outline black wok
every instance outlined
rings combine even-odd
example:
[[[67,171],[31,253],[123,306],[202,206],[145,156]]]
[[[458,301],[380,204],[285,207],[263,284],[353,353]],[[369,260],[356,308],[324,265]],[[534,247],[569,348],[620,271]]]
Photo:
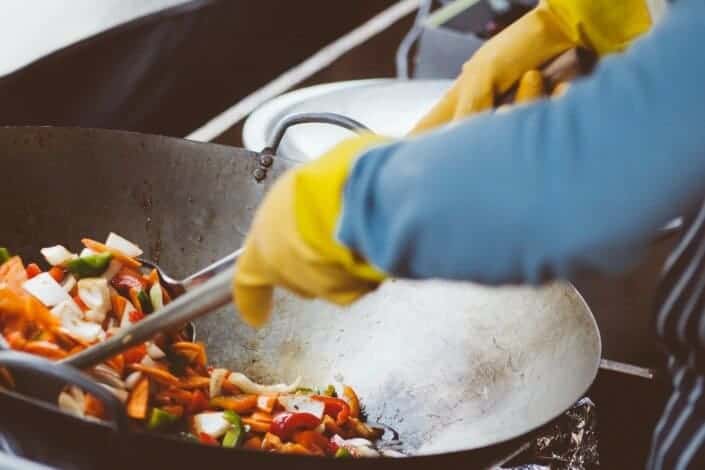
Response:
[[[53,366],[53,386],[48,386],[44,360],[20,361],[11,354],[0,354],[0,361],[10,361],[24,395],[0,390],[0,432],[4,427],[23,437],[19,446],[31,458],[73,459],[80,468],[111,465],[127,468],[153,461],[160,465],[283,466],[297,468],[352,466],[379,467],[461,464],[482,467],[516,449],[531,436],[531,432],[560,414],[586,391],[597,373],[601,347],[598,329],[586,304],[571,285],[553,284],[540,289],[513,287],[492,289],[465,283],[391,281],[343,314],[339,308],[278,293],[273,324],[257,333],[241,324],[231,307],[204,318],[197,323],[199,339],[207,342],[210,362],[241,371],[260,381],[289,381],[300,375],[312,385],[345,380],[360,392],[371,419],[398,429],[407,451],[418,455],[410,458],[357,461],[329,460],[312,462],[310,458],[261,454],[199,446],[164,436],[146,434],[128,428],[117,405],[110,424],[83,421],[60,412],[51,404],[64,380],[63,367]],[[0,129],[0,162],[5,176],[0,186],[0,241],[29,259],[49,244],[74,242],[85,236],[101,239],[112,230],[140,243],[150,257],[176,276],[186,275],[239,248],[258,202],[276,177],[297,162],[240,149],[157,136],[93,129],[21,127]]]

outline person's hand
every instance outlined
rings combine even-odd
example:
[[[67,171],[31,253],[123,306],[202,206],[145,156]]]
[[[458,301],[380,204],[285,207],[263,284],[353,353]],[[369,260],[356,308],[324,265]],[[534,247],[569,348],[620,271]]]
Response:
[[[573,47],[583,47],[602,55],[623,50],[634,39],[649,29],[651,18],[645,0],[541,0],[538,6],[491,39],[477,51],[463,67],[462,72],[451,88],[433,108],[412,130],[413,135],[494,107],[496,97],[505,93],[528,72],[537,70],[542,65],[559,54]]]
[[[381,137],[369,134],[345,141],[319,159],[292,170],[284,175],[272,188],[257,211],[250,231],[245,242],[244,251],[237,263],[233,287],[234,300],[245,322],[253,326],[260,326],[268,320],[272,305],[273,287],[280,286],[306,298],[322,298],[338,304],[348,304],[377,287],[385,275],[352,252],[334,238],[341,209],[344,186],[355,158],[367,149],[386,140]]]

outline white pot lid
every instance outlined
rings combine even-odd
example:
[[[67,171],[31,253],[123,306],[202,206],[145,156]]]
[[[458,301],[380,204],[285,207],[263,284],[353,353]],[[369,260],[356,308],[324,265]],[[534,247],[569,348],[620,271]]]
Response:
[[[260,151],[270,143],[277,125],[285,118],[294,114],[314,112],[331,112],[344,115],[360,122],[377,133],[391,137],[401,137],[407,134],[413,126],[433,105],[451,85],[451,80],[426,80],[404,81],[393,79],[374,79],[339,82],[305,88],[279,96],[252,113],[245,123],[243,131],[243,143],[249,150]],[[298,161],[305,161],[318,157],[340,141],[352,135],[350,131],[327,124],[302,124],[288,130],[279,149],[279,154]]]

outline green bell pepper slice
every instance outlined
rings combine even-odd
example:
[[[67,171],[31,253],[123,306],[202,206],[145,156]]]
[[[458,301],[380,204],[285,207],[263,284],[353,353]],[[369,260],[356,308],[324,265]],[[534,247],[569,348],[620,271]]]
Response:
[[[343,447],[339,447],[335,453],[333,458],[352,458],[352,454],[349,452],[347,448]]]
[[[237,413],[231,410],[226,410],[223,415],[224,419],[233,425],[226,433],[222,441],[222,447],[231,448],[237,447],[242,442],[245,433],[241,418]]]
[[[156,408],[152,408],[147,425],[147,429],[152,430],[163,429],[178,421],[179,417],[172,414],[162,409],[154,407]]]
[[[8,261],[11,257],[11,255],[8,249],[4,247],[0,247],[0,265],[1,265]]]
[[[112,258],[112,254],[107,252],[82,257],[74,259],[68,262],[66,266],[69,271],[78,278],[95,277],[99,276],[106,271]]]

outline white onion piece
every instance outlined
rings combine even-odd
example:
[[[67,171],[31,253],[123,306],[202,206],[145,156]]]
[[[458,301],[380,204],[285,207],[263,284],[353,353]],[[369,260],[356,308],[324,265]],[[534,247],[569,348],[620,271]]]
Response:
[[[229,382],[236,386],[245,393],[258,394],[287,393],[293,393],[299,386],[301,381],[301,377],[299,377],[290,385],[285,384],[263,385],[255,383],[242,373],[232,372],[228,378]]]
[[[42,248],[40,251],[48,263],[52,266],[64,266],[70,261],[79,257],[75,254],[70,252],[64,246],[60,245],[50,247]]]
[[[146,347],[147,353],[149,357],[155,360],[158,360],[163,358],[167,356],[166,355],[158,346],[151,342],[149,342]]]
[[[193,417],[193,426],[196,433],[204,433],[216,439],[224,435],[231,426],[231,423],[226,420],[223,412],[208,412],[198,414]]]
[[[80,252],[79,257],[81,257],[81,258],[98,254],[99,253],[95,251],[88,248],[85,248]]]
[[[46,306],[51,308],[67,300],[72,300],[68,294],[56,280],[48,273],[44,272],[26,281],[22,285],[23,289],[43,303]]]
[[[98,323],[102,323],[111,307],[110,295],[107,280],[103,278],[85,278],[78,281],[78,296],[89,309],[86,313],[86,319]]]
[[[209,395],[211,398],[221,395],[222,385],[226,378],[229,372],[227,369],[217,368],[212,371],[210,375],[209,390]]]
[[[77,284],[77,280],[72,274],[68,274],[65,278],[61,284],[62,287],[64,291],[68,293],[69,292],[73,290],[73,289]]]
[[[91,343],[97,340],[101,341],[105,339],[105,334],[100,325],[95,323],[82,321],[79,321],[71,324],[64,325],[65,330],[72,336],[80,341]]]
[[[84,411],[83,404],[78,402],[76,399],[69,394],[65,392],[60,392],[58,399],[58,405],[61,410],[79,417],[84,417]]]
[[[136,371],[129,374],[125,380],[125,385],[128,390],[132,390],[136,385],[142,377],[142,373],[140,371]]]
[[[145,355],[141,361],[139,362],[143,365],[149,367],[157,367],[157,363],[148,355]]]
[[[116,249],[130,257],[138,257],[143,254],[143,250],[138,246],[130,241],[126,239],[121,236],[111,232],[108,236],[105,243],[106,246],[111,248]]]
[[[294,413],[308,413],[313,415],[320,419],[323,417],[325,407],[324,403],[315,400],[305,395],[280,395],[277,400],[286,411]]]
[[[371,457],[379,457],[380,453],[372,447],[362,446],[353,446],[348,449],[354,457],[362,457],[366,458]]]

